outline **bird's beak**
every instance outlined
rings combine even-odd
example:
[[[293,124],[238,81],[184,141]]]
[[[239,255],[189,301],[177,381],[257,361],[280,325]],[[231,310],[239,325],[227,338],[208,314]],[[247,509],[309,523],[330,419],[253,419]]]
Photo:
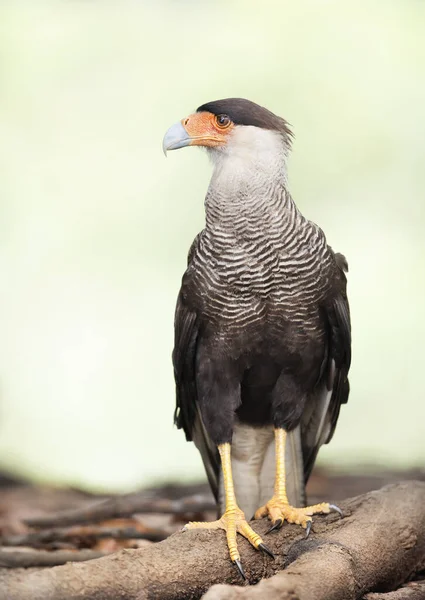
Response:
[[[171,126],[167,131],[163,139],[163,149],[165,156],[168,150],[173,150],[178,149],[191,144],[193,141],[181,122],[179,122]]]
[[[208,112],[195,113],[170,127],[163,138],[163,150],[165,155],[168,150],[175,150],[186,146],[193,145],[209,147],[214,147],[226,144],[227,140],[226,134],[229,130],[225,132],[221,131],[217,128],[214,115]]]

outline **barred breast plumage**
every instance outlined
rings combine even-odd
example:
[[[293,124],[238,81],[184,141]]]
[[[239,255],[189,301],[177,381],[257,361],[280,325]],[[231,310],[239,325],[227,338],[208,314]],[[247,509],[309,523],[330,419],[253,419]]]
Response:
[[[270,186],[253,186],[238,193],[230,199],[223,193],[211,187],[206,198],[206,227],[198,237],[186,276],[193,281],[193,301],[215,327],[219,324],[232,335],[233,331],[261,321],[279,329],[279,325],[289,320],[294,324],[300,324],[307,332],[317,329],[318,304],[327,292],[333,265],[333,259],[321,229],[302,216],[289,194],[279,181]]]

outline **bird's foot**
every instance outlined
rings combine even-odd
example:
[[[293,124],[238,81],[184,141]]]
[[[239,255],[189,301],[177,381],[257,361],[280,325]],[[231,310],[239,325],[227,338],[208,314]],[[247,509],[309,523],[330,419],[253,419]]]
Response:
[[[297,508],[290,505],[287,501],[277,497],[273,497],[269,502],[257,510],[254,517],[256,519],[260,519],[266,516],[272,521],[272,525],[267,533],[281,528],[285,520],[289,523],[294,523],[302,526],[306,531],[306,538],[309,535],[312,524],[312,520],[311,516],[318,513],[327,514],[333,510],[337,512],[342,516],[342,512],[337,506],[327,503],[322,503],[302,508]]]
[[[183,529],[183,531],[194,529],[223,529],[226,531],[227,543],[231,560],[235,564],[243,578],[246,579],[246,577],[241,563],[240,556],[237,545],[237,533],[243,535],[256,549],[260,550],[271,557],[276,558],[263,542],[261,538],[250,526],[246,520],[243,511],[236,507],[226,511],[220,519],[212,522],[189,522]]]

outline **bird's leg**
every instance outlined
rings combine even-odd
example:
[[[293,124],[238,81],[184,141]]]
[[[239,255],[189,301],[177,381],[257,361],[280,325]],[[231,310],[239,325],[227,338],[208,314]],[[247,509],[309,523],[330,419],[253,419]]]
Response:
[[[307,537],[310,531],[312,522],[311,515],[319,513],[328,513],[332,510],[342,513],[336,506],[327,503],[323,503],[303,508],[296,508],[291,506],[287,498],[286,485],[285,452],[285,446],[287,434],[285,430],[281,428],[275,428],[275,442],[276,464],[276,470],[274,492],[272,499],[256,511],[254,519],[259,519],[266,516],[272,521],[272,526],[268,532],[280,528],[285,520],[290,523],[298,524],[307,530]]]
[[[254,532],[246,520],[243,511],[238,507],[234,490],[231,462],[231,446],[228,442],[218,446],[221,459],[225,492],[225,511],[221,518],[216,521],[210,522],[190,522],[184,528],[184,530],[201,528],[212,529],[220,528],[226,530],[227,544],[232,562],[236,564],[242,577],[246,578],[240,560],[240,556],[237,545],[236,534],[239,533],[245,537],[255,548],[261,550],[270,556],[274,558],[273,554],[264,544],[260,536]]]

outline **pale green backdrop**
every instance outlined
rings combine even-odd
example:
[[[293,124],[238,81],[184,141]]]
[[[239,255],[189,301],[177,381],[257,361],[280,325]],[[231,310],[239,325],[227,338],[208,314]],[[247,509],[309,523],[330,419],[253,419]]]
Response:
[[[425,458],[424,342],[425,333],[425,2],[410,0],[189,1],[11,0],[0,3],[0,274],[0,461],[3,468],[44,480],[113,489],[130,489],[154,479],[193,479],[203,472],[197,452],[172,425],[174,393],[171,363],[174,305],[189,245],[203,224],[203,199],[211,171],[205,154],[193,148],[170,154],[166,161],[161,151],[162,135],[169,126],[204,102],[228,96],[244,96],[263,104],[292,122],[296,137],[290,168],[290,187],[301,210],[323,227],[332,246],[348,256],[353,328],[352,395],[342,411],[334,441],[320,453],[322,463],[348,466],[375,463],[397,466],[422,465]]]

